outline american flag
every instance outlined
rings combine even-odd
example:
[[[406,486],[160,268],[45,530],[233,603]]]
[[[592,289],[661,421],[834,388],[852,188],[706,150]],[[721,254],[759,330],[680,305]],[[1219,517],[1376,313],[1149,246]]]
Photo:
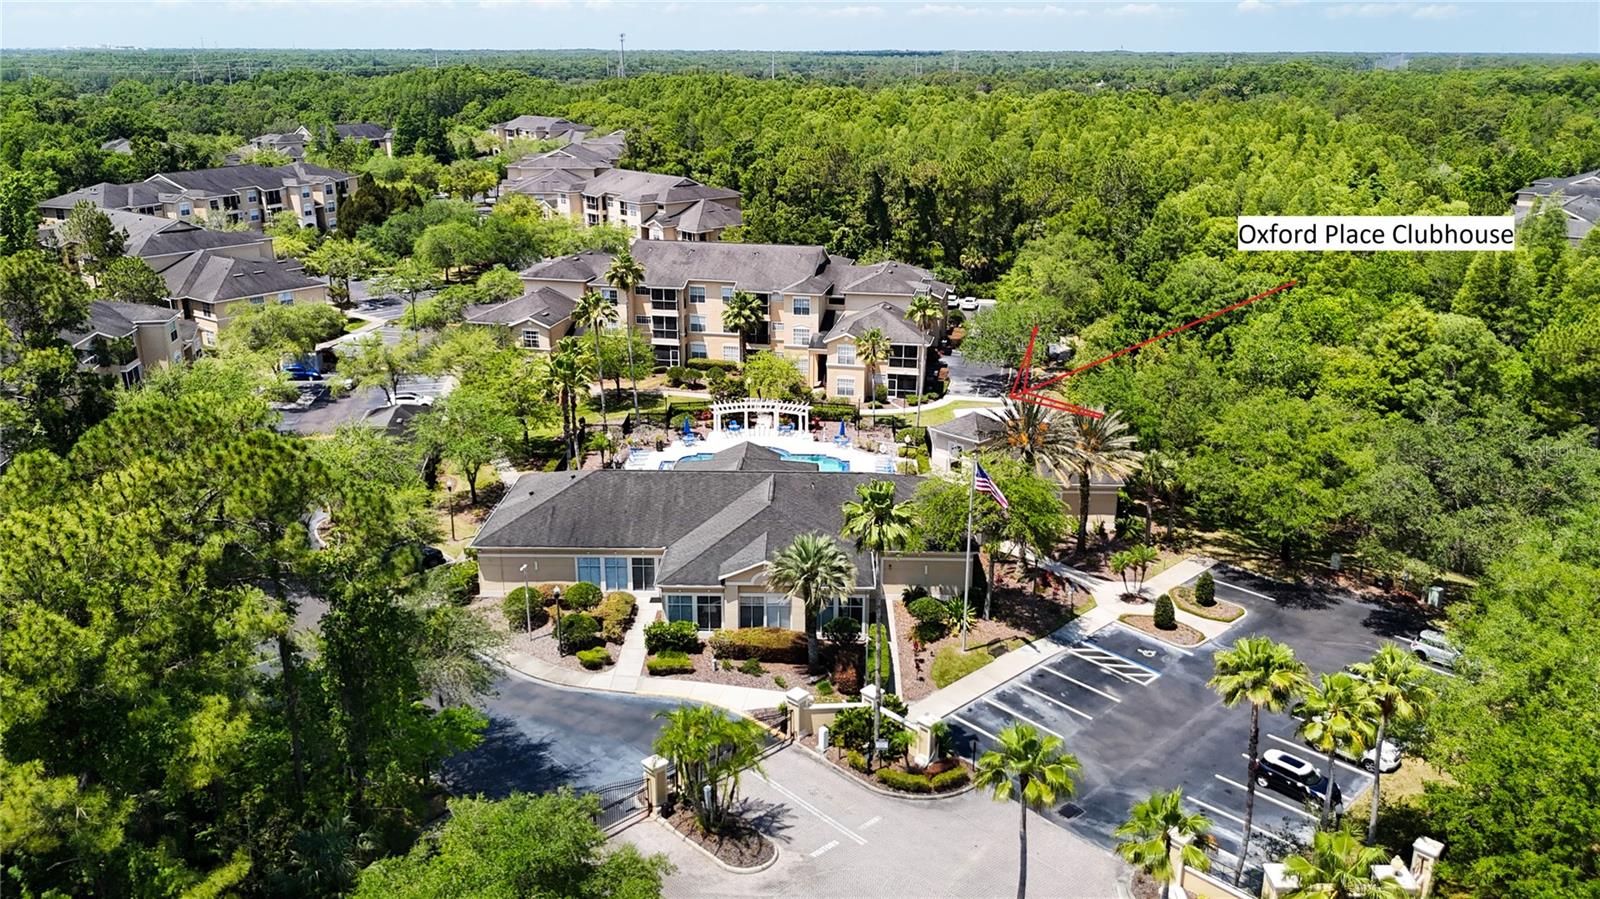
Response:
[[[1009,509],[1009,502],[998,486],[980,464],[975,462],[974,487],[976,491],[985,493],[991,496],[1003,510]]]

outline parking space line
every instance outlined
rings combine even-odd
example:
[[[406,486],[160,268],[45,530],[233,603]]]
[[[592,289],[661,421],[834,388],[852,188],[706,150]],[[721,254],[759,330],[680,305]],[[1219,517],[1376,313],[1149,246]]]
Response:
[[[881,816],[875,816],[861,825],[860,824],[860,829],[864,830],[882,821]]]
[[[793,792],[762,774],[762,779],[770,786],[802,808],[860,845],[864,845],[868,842],[862,837]]]
[[[1035,720],[995,700],[986,698],[984,701],[1004,711],[1020,721],[1030,724],[1064,741],[1065,736]]]
[[[1087,720],[1093,720],[1093,716],[1083,712],[1059,700],[1025,684],[1019,683],[1015,685],[1020,688],[1036,695],[1050,702],[1060,706],[1068,711],[1081,717]]]
[[[1269,733],[1263,733],[1267,737],[1275,741],[1303,752],[1311,748],[1277,736]],[[1352,773],[1363,776],[1367,776],[1369,772],[1336,757],[1335,764]],[[1326,762],[1326,755],[1318,753],[1317,757],[1318,761]],[[1248,759],[1248,753],[1241,754]]]
[[[1235,584],[1218,579],[1214,582],[1216,583],[1275,603],[1279,602],[1273,597]]]
[[[832,840],[807,855],[811,858],[817,858],[839,845],[838,840]]]
[[[1048,666],[1041,666],[1041,670],[1054,675],[1076,685],[1120,704],[1122,700],[1113,694],[1089,685],[1067,675],[1053,669]]]
[[[1243,819],[1220,808],[1192,797],[1184,796],[1185,801],[1189,802],[1198,807],[1203,811],[1225,818],[1242,827]],[[1250,827],[1251,831],[1262,837],[1282,843],[1283,839],[1281,835],[1252,823]],[[1236,859],[1238,854],[1229,852],[1218,847],[1219,851],[1225,852]],[[1233,831],[1229,830],[1228,833],[1238,835]]]
[[[1256,789],[1255,794],[1258,799],[1264,799],[1289,811],[1296,813],[1309,820],[1316,821],[1317,817],[1300,807],[1294,806],[1268,795],[1261,789]],[[1215,779],[1241,790],[1247,790],[1247,786],[1218,774],[1214,774]]]
[[[952,713],[949,717],[968,729],[984,735],[994,740],[998,741],[999,737],[995,734],[970,722],[956,714]]]

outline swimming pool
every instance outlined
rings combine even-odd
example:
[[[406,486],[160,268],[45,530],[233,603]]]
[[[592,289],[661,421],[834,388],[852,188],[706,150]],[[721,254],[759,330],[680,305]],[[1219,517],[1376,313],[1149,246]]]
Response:
[[[848,462],[840,458],[824,454],[795,454],[780,450],[776,450],[781,458],[787,461],[799,461],[817,465],[820,471],[833,472],[849,472],[851,468]],[[702,461],[711,459],[714,454],[708,452],[687,455],[671,461],[664,461],[659,464],[659,470],[668,470],[685,461]]]

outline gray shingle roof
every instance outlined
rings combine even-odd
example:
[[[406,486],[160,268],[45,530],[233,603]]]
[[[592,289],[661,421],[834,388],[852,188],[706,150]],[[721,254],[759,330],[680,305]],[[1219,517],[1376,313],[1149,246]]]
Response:
[[[531,115],[521,115],[505,122],[498,123],[498,127],[508,130],[545,130],[552,134],[562,134],[574,132],[588,132],[593,130],[593,126],[575,123],[560,117]]]
[[[214,302],[266,295],[312,287],[324,283],[306,275],[298,263],[278,260],[242,259],[204,252],[193,254],[162,272],[172,296],[208,302]]]
[[[705,233],[742,224],[742,211],[738,208],[715,200],[706,199],[697,201],[675,213],[658,212],[646,224],[659,224],[663,227],[673,227],[680,231],[694,233]]]
[[[43,208],[71,209],[81,202],[87,201],[100,208],[115,209],[155,206],[160,204],[160,187],[143,182],[121,185],[103,182],[42,201],[38,204]]]
[[[333,125],[334,131],[340,138],[355,138],[369,140],[381,140],[389,135],[389,129],[381,125],[369,123],[347,123]]]
[[[601,279],[613,260],[612,254],[597,250],[586,250],[579,253],[542,260],[525,269],[520,273],[523,278],[568,281],[588,282]]]
[[[125,251],[128,255],[144,257],[157,257],[217,248],[270,242],[271,238],[259,232],[226,232],[205,229],[191,223],[158,216],[144,215],[124,210],[113,209],[105,211],[113,226],[126,232]]]
[[[872,328],[879,328],[892,343],[929,345],[931,338],[906,320],[904,310],[888,302],[881,302],[867,309],[845,315],[832,325],[822,338],[825,343],[845,337],[858,338]]]
[[[179,318],[177,310],[152,305],[103,300],[94,300],[89,303],[88,318],[82,327],[61,332],[61,336],[76,346],[91,337],[119,338],[131,335],[136,329],[136,324],[150,322],[166,322]]]
[[[1548,198],[1560,194],[1556,200],[1566,217],[1566,230],[1569,241],[1580,242],[1600,221],[1600,169],[1568,177],[1540,179],[1519,191],[1519,196]],[[1516,216],[1519,222],[1526,214],[1519,209]]]
[[[733,283],[741,290],[757,292],[775,292],[816,275],[828,262],[826,251],[818,246],[639,240],[633,243],[631,252],[644,268],[648,287],[681,288],[690,279]]]
[[[245,165],[158,174],[146,179],[146,183],[167,184],[181,191],[194,191],[206,194],[223,194],[253,187],[263,190],[281,189],[289,185],[310,184],[353,178],[351,174],[305,162],[295,162],[283,166],[273,167]]]
[[[900,499],[910,499],[917,479],[910,476],[786,471],[709,471],[703,470],[635,471],[612,469],[523,475],[491,514],[473,544],[480,547],[586,549],[664,549],[656,580],[663,586],[712,586],[723,577],[766,558],[802,533],[819,532],[837,536],[843,523],[842,504],[856,498],[855,486],[882,478],[894,482]],[[840,542],[857,564],[859,586],[869,586],[870,568],[865,554],[856,553],[848,540]]]
[[[471,306],[465,310],[464,319],[468,324],[497,324],[515,326],[531,320],[547,328],[553,326],[570,317],[576,304],[574,300],[549,287],[540,287],[521,296],[502,303]]]
[[[980,410],[963,414],[946,423],[930,426],[929,430],[974,442],[982,442],[1000,435],[1005,428],[1000,421]]]
[[[816,464],[802,461],[785,459],[776,451],[758,444],[744,442],[714,454],[708,459],[680,461],[674,465],[672,470],[739,471],[800,471],[815,472],[819,469]]]

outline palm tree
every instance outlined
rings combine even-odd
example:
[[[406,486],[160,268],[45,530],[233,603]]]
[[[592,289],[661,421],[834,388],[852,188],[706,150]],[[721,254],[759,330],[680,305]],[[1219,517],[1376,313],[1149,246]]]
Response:
[[[1007,399],[999,411],[999,420],[1002,426],[1001,438],[1010,452],[1020,458],[1037,472],[1044,467],[1055,467],[1067,463],[1065,438],[1071,432],[1071,425],[1063,421],[1064,415],[1034,403],[1017,402]]]
[[[600,338],[602,329],[605,325],[617,323],[619,317],[616,306],[596,291],[587,291],[578,301],[572,314],[574,323],[591,331],[594,338],[594,360],[599,388],[599,408],[602,432],[607,430],[603,376],[603,367]],[[601,454],[603,466],[605,456],[603,448]]]
[[[1159,559],[1159,553],[1155,548],[1142,544],[1138,544],[1125,551],[1128,562],[1137,573],[1138,586],[1134,592],[1142,593],[1143,585],[1148,568]]]
[[[1378,704],[1366,682],[1346,672],[1336,672],[1323,676],[1319,684],[1306,690],[1303,706],[1306,717],[1300,728],[1301,735],[1312,745],[1326,753],[1326,772],[1329,787],[1324,791],[1322,817],[1324,824],[1331,818],[1333,773],[1335,756],[1342,749],[1359,756],[1369,747],[1380,711]]]
[[[807,640],[808,666],[813,672],[819,668],[818,619],[821,609],[835,599],[849,594],[855,583],[856,568],[834,538],[818,533],[800,534],[771,560],[767,574],[769,585],[803,602]]]
[[[1096,476],[1127,478],[1138,469],[1144,453],[1134,448],[1135,436],[1131,434],[1117,412],[1109,411],[1101,418],[1072,416],[1069,420],[1072,425],[1065,438],[1064,454],[1075,470],[1079,480],[1079,499],[1080,503],[1076,550],[1081,553],[1085,549],[1089,513],[1090,485]]]
[[[1145,506],[1144,537],[1146,543],[1151,542],[1156,503],[1159,498],[1168,509],[1167,534],[1170,541],[1172,532],[1172,497],[1177,485],[1176,462],[1167,454],[1158,450],[1151,450],[1146,452],[1135,478],[1137,485],[1144,494]]]
[[[604,276],[605,280],[617,290],[624,316],[627,320],[626,327],[629,332],[633,329],[631,306],[635,288],[644,280],[644,268],[624,249],[614,257]],[[633,356],[632,335],[628,333],[627,354],[632,390],[632,397],[635,423],[639,422],[640,416],[638,398],[636,369]]]
[[[667,720],[653,746],[655,753],[673,761],[679,798],[692,808],[703,831],[717,831],[722,827],[737,798],[741,775],[746,770],[761,771],[759,760],[764,743],[761,727],[750,719],[730,718],[712,706],[683,704],[674,709],[656,712],[654,717]]]
[[[1298,886],[1285,899],[1400,899],[1407,895],[1394,880],[1375,880],[1372,875],[1372,866],[1384,864],[1388,860],[1382,848],[1365,846],[1353,835],[1345,831],[1320,831],[1314,834],[1310,852],[1288,856],[1284,861],[1285,871],[1297,879]]]
[[[903,548],[911,541],[913,533],[912,517],[905,504],[897,504],[895,482],[884,480],[877,480],[856,486],[858,500],[845,503],[842,509],[844,518],[841,535],[854,540],[856,550],[868,549],[871,554],[874,593],[882,592],[882,556],[884,552]],[[871,657],[876,698],[873,705],[873,742],[869,752],[869,767],[874,758],[881,724],[881,680],[882,656],[881,635],[869,627],[869,633],[877,642]],[[869,601],[869,620],[875,616],[878,598],[874,596]]]
[[[941,320],[945,310],[944,304],[937,301],[928,293],[920,293],[913,298],[906,311],[906,318],[924,334],[925,338],[930,336],[934,325]],[[917,389],[918,401],[914,424],[915,427],[920,427],[920,419],[922,410],[927,362],[925,348],[918,361],[918,376]]]
[[[584,350],[577,338],[569,336],[560,339],[550,355],[548,374],[552,391],[556,396],[562,415],[563,438],[568,450],[569,467],[577,456],[576,436],[577,424],[577,393],[587,387],[587,361],[584,357]]]
[[[876,401],[876,373],[878,368],[888,360],[891,346],[890,341],[881,329],[874,327],[864,332],[856,338],[856,346],[858,361],[864,366],[866,375],[866,393],[872,401]]]
[[[1376,838],[1382,772],[1383,748],[1389,722],[1418,719],[1437,696],[1427,681],[1427,670],[1417,659],[1393,643],[1385,643],[1369,661],[1352,666],[1357,675],[1366,679],[1373,698],[1378,703],[1379,715],[1375,744],[1378,748],[1366,841],[1371,844]]]
[[[1246,776],[1246,806],[1241,845],[1233,880],[1236,885],[1241,879],[1250,839],[1255,793],[1254,765],[1258,756],[1260,731],[1259,720],[1261,709],[1279,712],[1301,692],[1305,682],[1305,668],[1296,658],[1290,647],[1265,637],[1241,637],[1232,648],[1215,653],[1214,674],[1207,684],[1219,693],[1224,705],[1231,707],[1243,701],[1251,704],[1251,723],[1248,749],[1249,765]]]
[[[739,359],[741,367],[746,360],[748,337],[755,332],[765,318],[766,306],[755,294],[744,291],[737,291],[724,304],[721,320],[725,328],[738,334],[739,341]]]
[[[1115,848],[1124,859],[1160,883],[1163,899],[1168,896],[1170,882],[1174,874],[1171,858],[1171,846],[1174,835],[1188,840],[1182,851],[1184,865],[1204,871],[1209,869],[1209,859],[1194,840],[1208,833],[1211,823],[1205,816],[1183,811],[1181,787],[1165,792],[1154,792],[1145,800],[1132,806],[1129,819],[1115,829],[1115,835],[1124,839]]]
[[[1077,757],[1061,750],[1062,741],[1056,736],[1041,737],[1035,727],[1014,723],[1000,731],[998,748],[985,753],[978,761],[975,783],[979,788],[988,789],[996,801],[1008,801],[1015,795],[1020,801],[1018,899],[1025,899],[1027,875],[1027,812],[1029,808],[1042,809],[1074,794],[1073,776],[1081,770]]]

